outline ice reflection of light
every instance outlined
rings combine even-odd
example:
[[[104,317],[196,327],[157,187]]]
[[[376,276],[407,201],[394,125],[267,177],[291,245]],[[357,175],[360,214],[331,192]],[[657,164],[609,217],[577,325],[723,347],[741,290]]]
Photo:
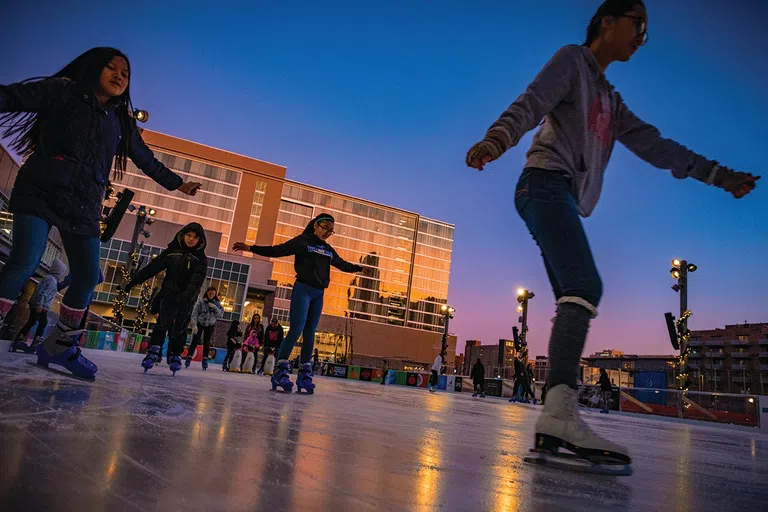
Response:
[[[439,480],[440,475],[438,471],[441,461],[442,446],[441,439],[442,433],[433,427],[425,427],[419,446],[418,453],[419,471],[418,469],[416,500],[418,504],[418,510],[434,510],[438,494]]]
[[[674,509],[679,512],[686,512],[691,510],[692,500],[691,491],[693,483],[691,481],[691,429],[685,426],[682,430],[679,446],[681,451],[678,457],[678,464],[676,472],[678,476],[677,487],[677,505]]]
[[[757,450],[756,441],[753,437],[753,439],[751,439],[751,457],[755,460],[757,456]]]
[[[515,437],[506,429],[498,428],[496,443],[497,450],[493,469],[496,483],[492,487],[495,491],[493,495],[494,499],[492,510],[502,512],[518,510],[520,506],[518,499],[520,491],[518,480],[521,476],[515,468],[516,465],[512,455],[519,452],[520,446],[514,442]]]
[[[192,431],[190,436],[190,448],[194,450],[199,448],[203,433],[203,426],[205,425],[204,416],[205,413],[208,408],[208,403],[204,394],[201,394],[196,406],[196,419],[192,427]]]

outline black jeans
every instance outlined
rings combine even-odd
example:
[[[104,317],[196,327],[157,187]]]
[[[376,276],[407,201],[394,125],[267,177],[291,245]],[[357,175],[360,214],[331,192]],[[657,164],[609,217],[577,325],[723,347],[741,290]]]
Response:
[[[175,355],[181,355],[186,341],[186,334],[190,319],[192,310],[192,306],[165,299],[161,303],[159,309],[159,315],[151,336],[150,344],[162,346],[167,333],[169,341],[168,357]]]
[[[195,349],[199,346],[201,338],[203,339],[203,358],[207,360],[210,349],[210,344],[213,334],[215,325],[205,326],[199,324],[197,325],[198,331],[192,338],[188,352],[188,358],[194,357]]]
[[[46,327],[48,322],[47,312],[45,309],[38,312],[31,310],[29,318],[18,334],[18,338],[26,339],[27,335],[37,322],[38,325],[34,336],[42,336]]]

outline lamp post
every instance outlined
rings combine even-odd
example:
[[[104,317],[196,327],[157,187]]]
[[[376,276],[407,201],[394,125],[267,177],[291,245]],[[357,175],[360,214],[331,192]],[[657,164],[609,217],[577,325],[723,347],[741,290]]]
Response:
[[[535,293],[523,288],[519,288],[517,291],[517,299],[518,305],[516,309],[521,314],[518,320],[521,325],[519,334],[516,327],[513,327],[513,333],[515,344],[515,348],[518,352],[527,349],[527,341],[526,341],[528,329],[527,321],[528,315],[528,304],[529,300],[535,297]]]
[[[444,362],[447,350],[447,340],[448,336],[449,322],[453,317],[456,309],[446,304],[440,306],[443,313],[444,325],[440,354]]]
[[[680,369],[678,376],[681,390],[685,393],[689,389],[691,382],[689,376],[688,357],[691,351],[689,344],[690,333],[687,322],[692,313],[688,308],[688,274],[696,271],[698,267],[694,264],[685,260],[674,259],[670,271],[672,278],[677,280],[676,284],[671,287],[680,296],[680,308],[679,317],[676,321],[671,312],[665,314],[668,329],[671,342],[674,348],[680,351],[678,362]]]

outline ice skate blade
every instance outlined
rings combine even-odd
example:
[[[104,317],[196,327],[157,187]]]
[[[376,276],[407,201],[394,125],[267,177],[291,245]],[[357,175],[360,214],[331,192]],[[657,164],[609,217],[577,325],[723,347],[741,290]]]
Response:
[[[612,476],[631,476],[633,472],[632,464],[617,464],[595,463],[572,454],[560,454],[556,455],[531,449],[531,455],[524,457],[524,461],[528,463],[560,469],[585,473]]]
[[[27,364],[39,369],[45,370],[49,372],[61,375],[69,378],[86,382],[95,382],[95,376],[90,378],[85,378],[77,376],[67,371],[61,370],[47,366],[38,365],[36,361],[27,361]]]

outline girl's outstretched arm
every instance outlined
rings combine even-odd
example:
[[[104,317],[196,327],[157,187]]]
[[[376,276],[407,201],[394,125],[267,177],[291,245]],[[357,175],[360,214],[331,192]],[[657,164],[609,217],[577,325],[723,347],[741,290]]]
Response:
[[[67,90],[72,83],[69,79],[57,77],[31,82],[0,86],[0,113],[13,112],[40,112],[50,108],[64,98]]]

